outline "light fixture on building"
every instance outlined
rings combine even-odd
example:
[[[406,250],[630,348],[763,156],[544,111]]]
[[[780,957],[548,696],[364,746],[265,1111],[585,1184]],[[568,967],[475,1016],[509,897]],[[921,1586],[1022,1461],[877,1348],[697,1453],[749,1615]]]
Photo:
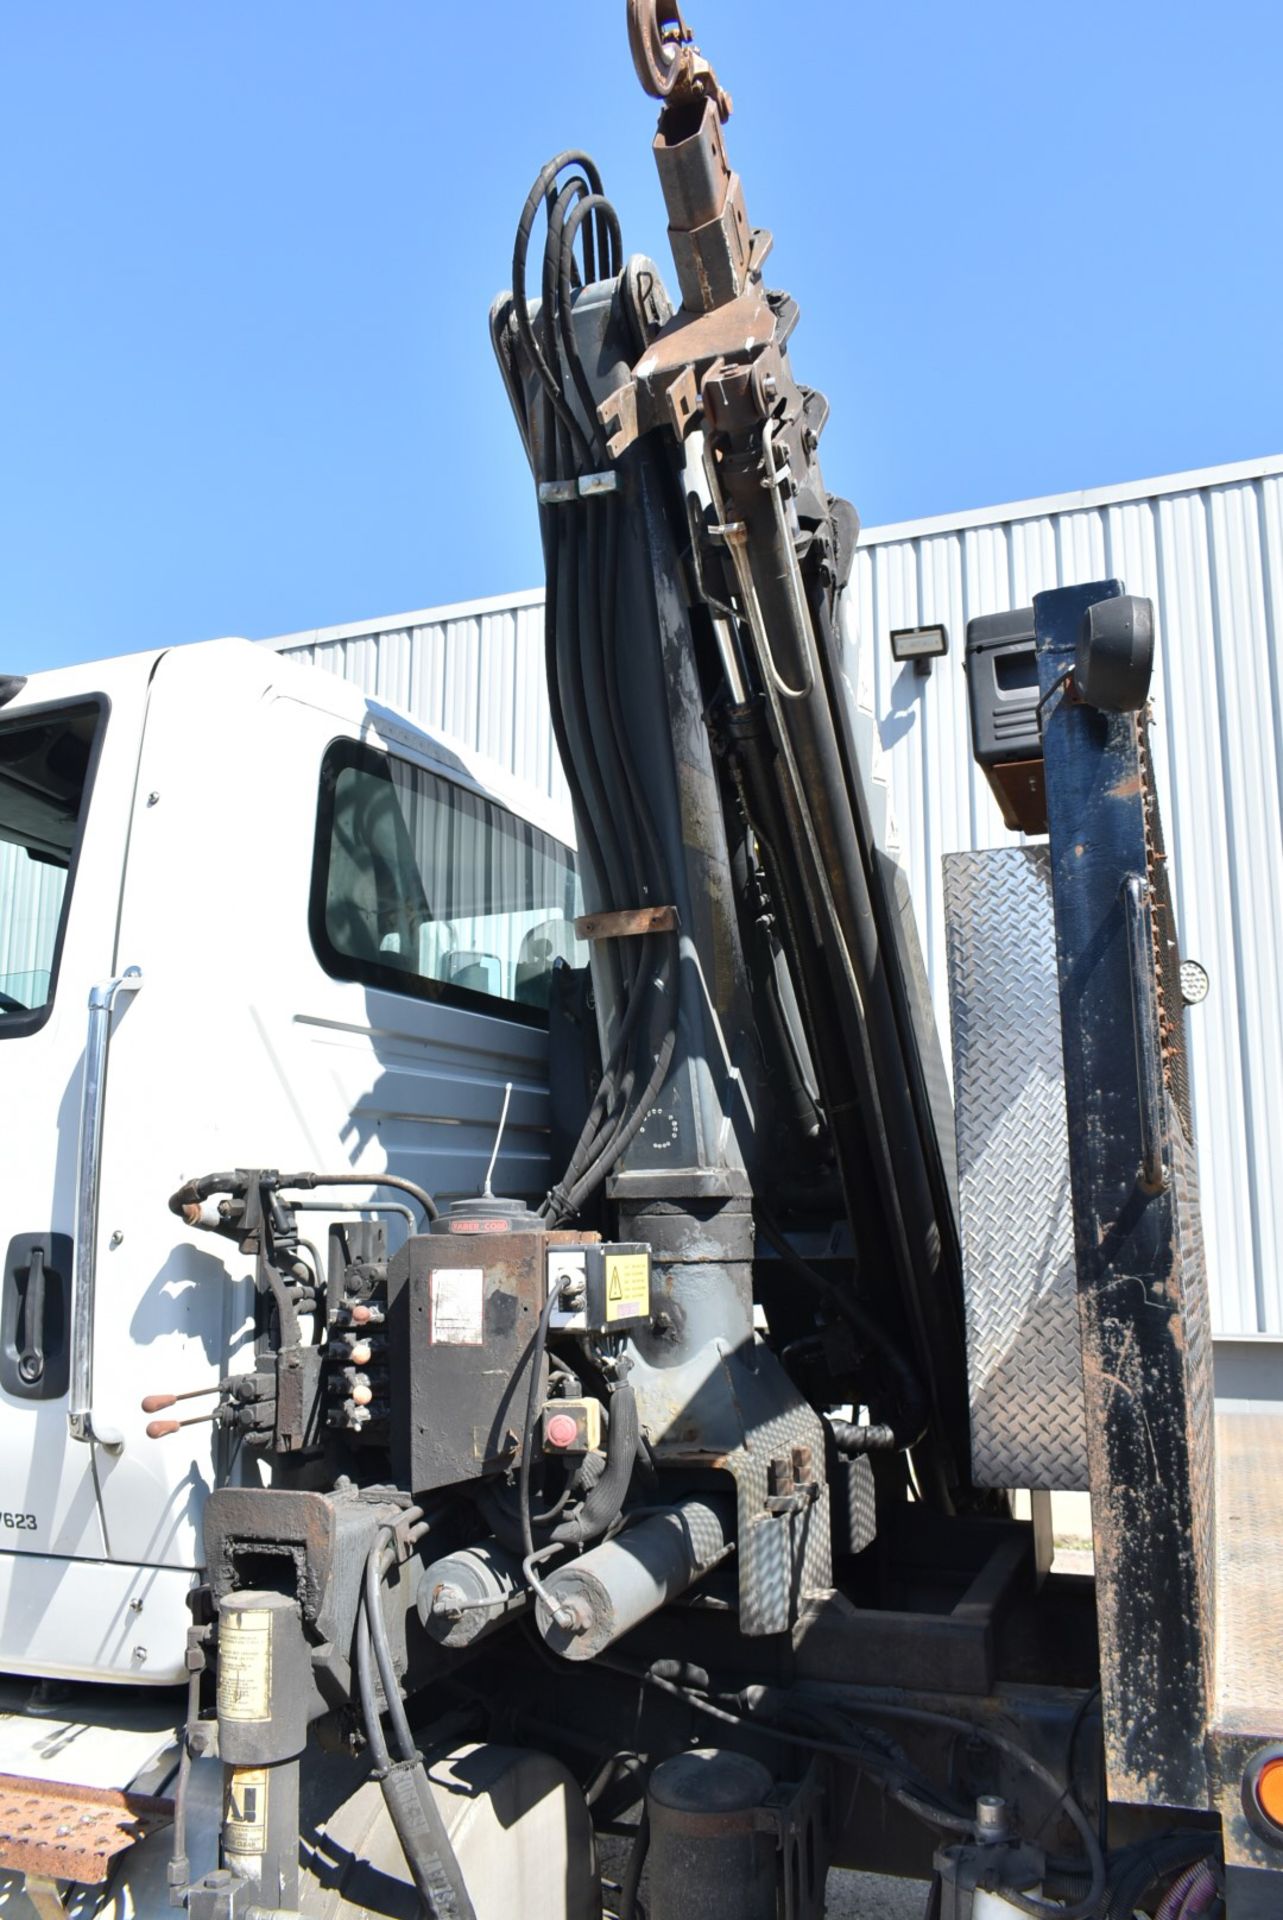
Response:
[[[942,623],[892,630],[890,636],[893,657],[899,664],[912,661],[916,674],[925,677],[931,673],[933,659],[946,655],[948,648],[947,630]]]

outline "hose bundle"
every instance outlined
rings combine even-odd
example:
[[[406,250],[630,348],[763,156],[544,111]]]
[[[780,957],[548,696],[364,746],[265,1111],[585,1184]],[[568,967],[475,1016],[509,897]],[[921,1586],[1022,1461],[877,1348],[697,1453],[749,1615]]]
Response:
[[[617,489],[581,494],[577,483],[612,466],[572,321],[577,294],[594,279],[619,276],[623,264],[619,222],[593,162],[583,153],[567,150],[542,168],[523,207],[514,245],[511,314],[514,355],[538,386],[532,414],[518,381],[512,388],[538,486],[546,578],[545,663],[554,733],[574,804],[581,859],[603,910],[626,910],[671,900],[666,863],[625,720],[616,647],[621,502]],[[607,1005],[620,1010],[596,1094],[569,1163],[541,1209],[550,1226],[581,1210],[625,1151],[663,1087],[677,1042],[678,942],[675,934],[647,934],[639,940],[616,940],[601,958]],[[525,289],[531,238],[541,207],[546,225],[539,308],[533,313]]]

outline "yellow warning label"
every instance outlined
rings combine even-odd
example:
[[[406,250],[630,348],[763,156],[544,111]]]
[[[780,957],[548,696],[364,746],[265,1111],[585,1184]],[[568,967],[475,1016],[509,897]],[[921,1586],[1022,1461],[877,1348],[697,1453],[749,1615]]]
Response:
[[[234,1721],[255,1723],[270,1721],[271,1659],[271,1614],[266,1610],[231,1611],[224,1616],[219,1636],[217,1701],[218,1717]]]
[[[647,1318],[649,1314],[649,1256],[644,1253],[606,1253],[605,1258],[606,1286],[606,1318],[608,1322]]]
[[[268,1774],[265,1768],[236,1768],[231,1771],[224,1814],[224,1843],[226,1851],[240,1855],[261,1855],[266,1851],[267,1837]]]

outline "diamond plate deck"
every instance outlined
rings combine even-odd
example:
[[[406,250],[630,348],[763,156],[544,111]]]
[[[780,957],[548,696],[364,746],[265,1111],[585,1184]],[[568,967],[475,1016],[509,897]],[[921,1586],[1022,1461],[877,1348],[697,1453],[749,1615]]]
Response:
[[[947,855],[943,863],[954,1068],[959,1189],[967,1329],[973,1480],[982,1486],[1081,1491],[1089,1486],[1049,858],[1044,846]]]

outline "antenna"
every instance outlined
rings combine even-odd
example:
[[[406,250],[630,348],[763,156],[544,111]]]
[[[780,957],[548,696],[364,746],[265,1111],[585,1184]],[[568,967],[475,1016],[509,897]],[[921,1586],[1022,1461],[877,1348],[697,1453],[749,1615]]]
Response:
[[[495,1141],[486,1175],[481,1198],[489,1199],[493,1197],[492,1188],[492,1178],[507,1119],[512,1090],[512,1082],[506,1082],[504,1099]]]

